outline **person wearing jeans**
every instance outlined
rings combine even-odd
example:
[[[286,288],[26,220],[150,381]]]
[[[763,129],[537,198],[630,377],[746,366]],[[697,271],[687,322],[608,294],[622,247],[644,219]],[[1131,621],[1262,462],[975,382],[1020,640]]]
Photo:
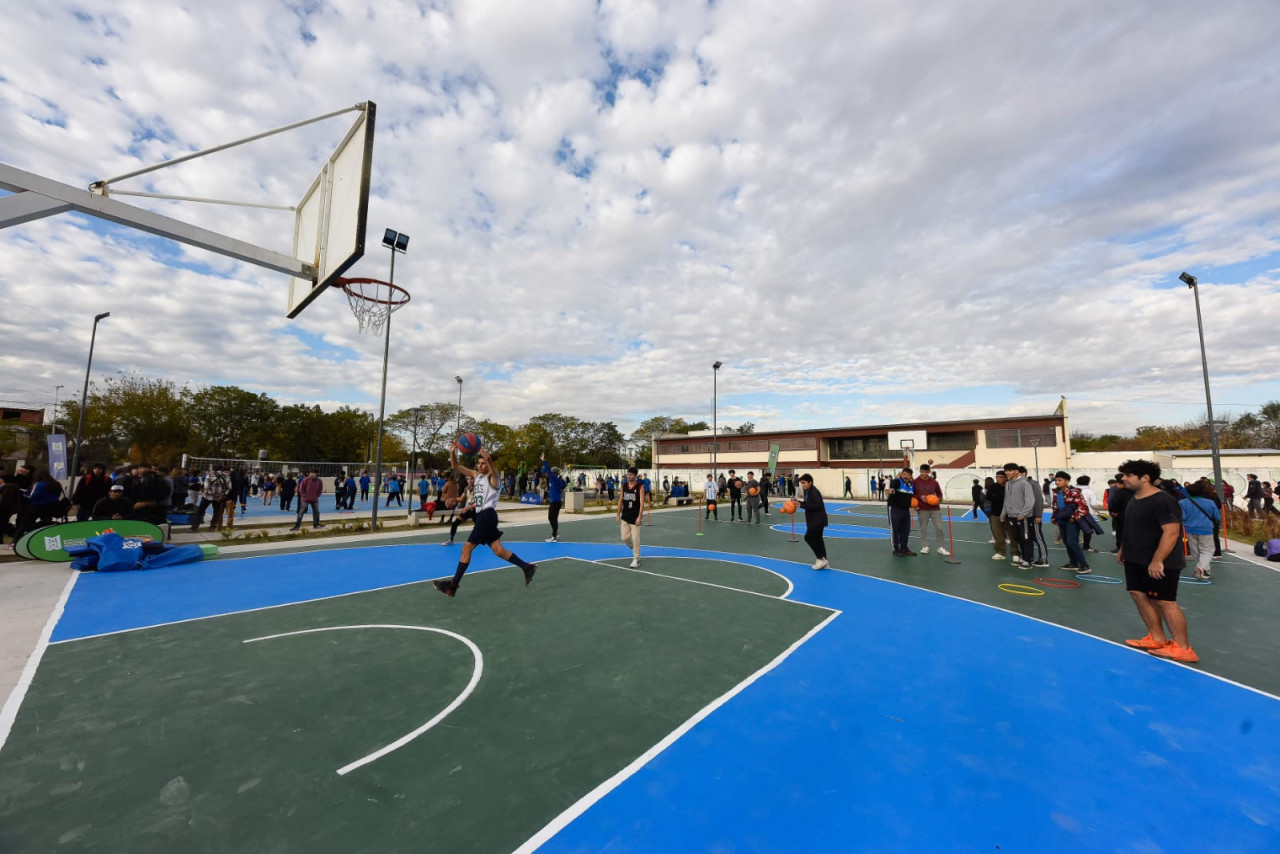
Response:
[[[297,516],[295,524],[290,530],[299,530],[301,526],[303,517],[308,506],[312,509],[313,528],[320,528],[325,526],[320,522],[319,507],[319,501],[324,489],[324,485],[316,470],[311,470],[307,477],[301,480],[298,484],[297,492],[298,504]]]
[[[910,550],[909,543],[911,528],[911,505],[914,498],[914,484],[911,467],[904,467],[899,476],[891,481],[887,500],[893,550],[893,556],[898,557],[915,556],[916,553]]]
[[[1190,550],[1196,561],[1196,579],[1207,580],[1211,578],[1211,564],[1214,548],[1214,537],[1221,515],[1217,507],[1211,499],[1205,496],[1205,486],[1203,482],[1196,482],[1188,487],[1188,497],[1178,501],[1182,513],[1183,525]]]
[[[1089,507],[1080,490],[1072,485],[1068,472],[1060,471],[1055,474],[1056,489],[1055,493],[1054,518],[1062,525],[1063,541],[1068,553],[1068,563],[1060,567],[1082,574],[1091,572],[1085,553],[1080,543],[1080,536],[1084,519],[1089,513]]]

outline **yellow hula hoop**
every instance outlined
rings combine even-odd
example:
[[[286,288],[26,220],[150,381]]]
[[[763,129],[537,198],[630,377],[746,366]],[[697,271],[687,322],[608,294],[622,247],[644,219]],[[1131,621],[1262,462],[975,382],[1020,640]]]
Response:
[[[1000,590],[1008,593],[1027,596],[1044,596],[1046,591],[1025,585],[1010,583],[1002,583],[997,585]]]

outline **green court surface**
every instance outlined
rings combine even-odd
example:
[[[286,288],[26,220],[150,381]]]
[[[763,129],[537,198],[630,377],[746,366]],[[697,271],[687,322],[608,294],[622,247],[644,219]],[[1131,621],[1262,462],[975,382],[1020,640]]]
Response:
[[[508,851],[703,708],[779,655],[832,612],[775,598],[788,586],[776,575],[732,564],[683,560],[653,561],[645,570],[755,589],[761,596],[571,558],[544,562],[535,588],[525,590],[514,567],[468,576],[464,599],[446,600],[425,583],[56,644],[48,650],[7,749],[0,781],[0,851]],[[469,647],[447,634],[377,626],[426,626],[464,636],[483,651],[483,677],[455,713],[417,739],[345,776],[337,772],[433,718],[467,689],[477,664]],[[249,639],[336,626],[370,626],[245,643]]]

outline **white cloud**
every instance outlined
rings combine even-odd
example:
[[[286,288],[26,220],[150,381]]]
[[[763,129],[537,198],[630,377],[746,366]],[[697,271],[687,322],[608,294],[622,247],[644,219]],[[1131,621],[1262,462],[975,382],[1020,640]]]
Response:
[[[22,6],[7,16],[7,67],[0,81],[0,147],[8,164],[77,185],[367,99],[379,103],[368,253],[355,274],[385,276],[380,230],[388,225],[413,237],[395,272],[414,300],[395,316],[388,408],[453,397],[455,372],[466,376],[466,403],[478,414],[513,423],[547,410],[630,426],[654,412],[708,418],[710,362],[723,359],[721,420],[779,427],[1047,411],[1067,394],[1077,428],[1117,430],[1187,418],[1202,409],[1194,308],[1176,273],[1199,271],[1215,395],[1252,405],[1280,397],[1279,311],[1280,118],[1275,115],[1278,25],[1263,0],[1217,8],[1144,2],[914,4],[828,2],[700,4],[630,0],[534,3],[237,3],[191,8],[89,1]],[[56,383],[77,387],[93,313],[111,310],[94,358],[102,373],[129,368],[181,382],[236,384],[289,401],[331,401],[376,408],[381,342],[358,335],[340,293],[326,294],[293,323],[282,318],[288,283],[279,275],[68,214],[0,231],[0,398],[47,402]],[[131,180],[123,187],[189,195],[295,204],[343,131],[340,119]],[[289,216],[251,209],[154,202],[146,206],[287,252]],[[294,331],[319,337],[340,356],[300,345]]]

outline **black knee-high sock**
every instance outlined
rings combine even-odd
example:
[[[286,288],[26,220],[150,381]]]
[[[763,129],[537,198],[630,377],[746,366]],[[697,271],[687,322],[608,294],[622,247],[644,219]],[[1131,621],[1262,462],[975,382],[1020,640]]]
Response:
[[[450,539],[453,539],[456,535],[457,529],[462,521],[460,516],[455,516],[451,524],[450,531]]]
[[[529,565],[515,554],[512,551],[507,559],[508,562],[521,568],[522,569],[527,569]]]
[[[453,580],[453,584],[456,590],[469,566],[469,561],[459,561],[455,573]]]

